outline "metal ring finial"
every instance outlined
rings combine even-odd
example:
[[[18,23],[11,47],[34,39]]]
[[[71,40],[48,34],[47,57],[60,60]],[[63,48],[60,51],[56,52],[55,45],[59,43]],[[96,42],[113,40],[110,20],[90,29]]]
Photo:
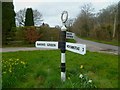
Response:
[[[65,23],[67,21],[68,17],[68,12],[67,11],[63,11],[61,17],[62,22]]]

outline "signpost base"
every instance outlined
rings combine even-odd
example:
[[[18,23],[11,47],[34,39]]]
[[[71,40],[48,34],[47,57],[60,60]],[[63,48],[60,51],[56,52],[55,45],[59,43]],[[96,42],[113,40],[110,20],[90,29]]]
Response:
[[[64,82],[65,82],[66,78],[66,72],[61,72],[61,81]]]

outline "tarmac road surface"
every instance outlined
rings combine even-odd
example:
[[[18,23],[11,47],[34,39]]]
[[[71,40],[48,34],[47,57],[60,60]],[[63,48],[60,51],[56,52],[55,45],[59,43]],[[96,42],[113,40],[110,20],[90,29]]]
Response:
[[[118,55],[118,52],[120,54],[118,50],[120,50],[117,48],[120,48],[120,47],[106,44],[99,43],[87,40],[84,40],[77,37],[75,37],[76,42],[82,44],[86,44],[87,51],[88,50],[94,52],[101,52],[114,54]],[[39,47],[39,49],[35,47],[7,47],[5,48],[0,48],[0,52],[8,52],[23,51],[28,51],[31,50],[29,51],[34,50],[54,50],[52,49],[40,49]]]
[[[119,49],[117,48],[120,48],[120,47],[106,44],[95,42],[87,40],[84,40],[77,37],[75,37],[75,39],[77,42],[78,43],[82,44],[86,44],[87,51],[88,50],[94,52],[104,52],[109,53],[116,54],[120,53],[118,51]]]

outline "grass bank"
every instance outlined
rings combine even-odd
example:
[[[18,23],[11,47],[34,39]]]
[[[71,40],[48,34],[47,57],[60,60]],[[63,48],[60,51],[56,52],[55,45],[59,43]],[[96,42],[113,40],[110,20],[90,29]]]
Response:
[[[76,43],[77,42],[73,39],[66,39],[66,42]]]
[[[118,46],[120,46],[120,42],[118,40],[106,41],[93,39],[92,38],[82,37],[78,36],[78,37],[83,39],[92,41],[101,43],[113,45]]]
[[[82,74],[83,75],[90,80],[92,80],[92,81],[97,88],[117,88],[118,86],[118,57],[117,55],[113,55],[101,53],[91,52],[87,51],[87,54],[83,56],[83,55],[76,54],[68,51],[66,53],[66,76],[67,74],[66,82],[64,83],[61,82],[60,75],[60,63],[61,65],[60,56],[60,51],[58,50],[45,50],[41,51],[28,51],[10,52],[4,53],[3,52],[2,57],[3,81],[3,88],[7,87],[22,88],[80,88],[84,87],[85,83],[82,84],[79,76]]]

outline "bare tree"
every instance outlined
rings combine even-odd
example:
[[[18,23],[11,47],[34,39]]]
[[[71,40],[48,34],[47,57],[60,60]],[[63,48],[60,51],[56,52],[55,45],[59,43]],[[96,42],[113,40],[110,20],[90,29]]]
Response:
[[[24,26],[25,24],[25,20],[26,8],[19,10],[16,14],[16,22],[17,26]],[[43,18],[41,13],[37,10],[33,10],[34,24],[36,26],[40,25],[43,20],[42,18]]]
[[[93,25],[94,21],[94,16],[93,12],[94,8],[92,8],[92,4],[90,3],[88,4],[86,4],[81,7],[81,9],[80,13],[77,18],[74,24],[74,29],[78,35],[79,34],[81,36],[89,36],[89,31],[90,33],[91,28],[93,28],[94,23]]]
[[[74,18],[69,18],[67,21],[65,26],[67,27],[68,31],[71,31],[71,29],[75,20]]]
[[[25,22],[25,20],[26,8],[22,9],[24,10],[19,10],[16,14],[16,24],[19,26],[24,26]]]
[[[116,33],[117,19],[118,10],[117,9],[117,4],[113,4],[104,9],[100,10],[99,14],[98,12],[98,17],[97,18],[100,25],[100,27],[103,31],[104,28],[108,34],[109,32],[108,36],[108,40],[109,39],[113,40],[111,39],[115,38]]]
[[[43,20],[42,18],[43,18],[41,13],[37,10],[33,10],[34,23],[36,25],[40,25]]]

